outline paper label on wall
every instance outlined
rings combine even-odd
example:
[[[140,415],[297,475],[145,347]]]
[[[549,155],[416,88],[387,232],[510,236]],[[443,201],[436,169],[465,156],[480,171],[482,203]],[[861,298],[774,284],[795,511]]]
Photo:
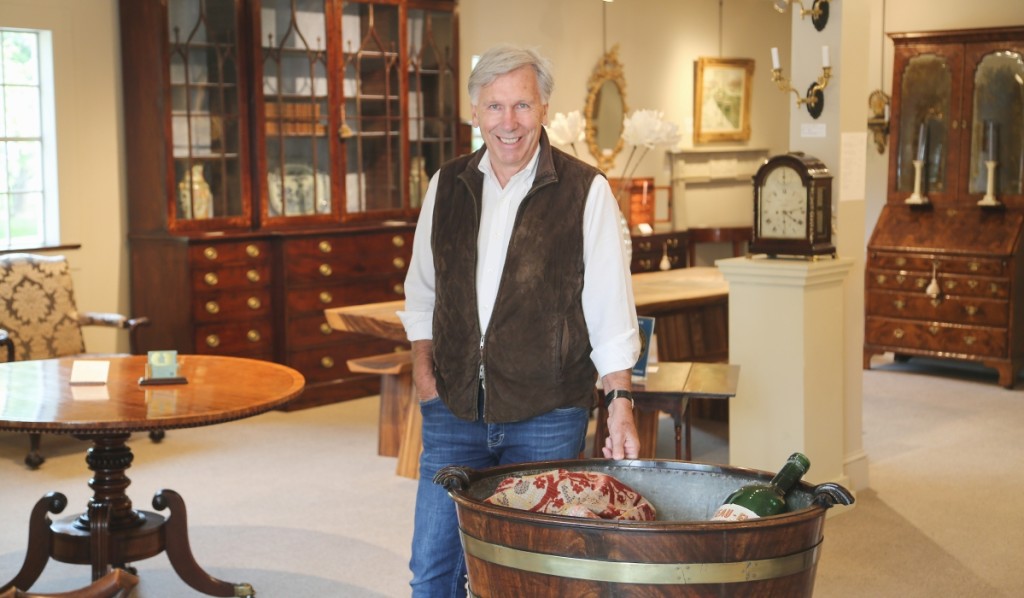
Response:
[[[823,123],[803,123],[800,127],[800,136],[803,138],[825,138],[827,133],[827,126]]]

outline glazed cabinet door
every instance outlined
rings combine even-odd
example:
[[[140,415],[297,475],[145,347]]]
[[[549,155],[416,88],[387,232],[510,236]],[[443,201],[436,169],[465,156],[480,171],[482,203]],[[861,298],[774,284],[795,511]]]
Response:
[[[259,5],[256,62],[260,78],[257,93],[257,125],[255,129],[259,167],[255,175],[260,194],[259,211],[261,224],[267,226],[341,220],[338,197],[341,188],[335,183],[337,167],[344,159],[333,129],[340,119],[331,115],[331,107],[339,103],[340,89],[332,89],[331,73],[338,57],[329,48],[340,43],[338,30],[329,26],[332,4],[323,0],[260,0]]]
[[[455,157],[458,122],[457,30],[453,2],[411,0],[407,3],[343,1],[341,15],[343,71],[344,75],[341,135],[345,145],[345,214],[350,220],[413,215],[420,205],[431,175],[446,161]]]
[[[166,84],[160,92],[166,94],[169,153],[168,228],[172,230],[196,230],[212,227],[248,227],[250,222],[248,174],[249,170],[245,79],[246,63],[240,32],[242,11],[238,0],[169,0],[165,3],[167,68]]]

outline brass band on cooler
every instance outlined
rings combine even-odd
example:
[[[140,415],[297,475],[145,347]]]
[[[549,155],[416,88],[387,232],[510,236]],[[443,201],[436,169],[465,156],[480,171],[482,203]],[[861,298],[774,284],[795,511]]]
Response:
[[[678,585],[747,582],[777,578],[799,573],[813,567],[818,560],[820,543],[804,551],[784,556],[766,559],[712,563],[647,563],[597,560],[540,553],[513,548],[491,543],[472,537],[460,530],[464,549],[468,555],[490,563],[524,571],[561,577],[605,582],[631,584],[674,584]]]

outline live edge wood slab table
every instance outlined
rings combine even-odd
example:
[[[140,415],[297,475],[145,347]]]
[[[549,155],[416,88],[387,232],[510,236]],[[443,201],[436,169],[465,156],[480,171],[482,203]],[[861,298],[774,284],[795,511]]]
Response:
[[[703,267],[634,274],[631,278],[638,315],[655,316],[659,359],[664,362],[723,361],[728,360],[728,283],[717,268]],[[406,355],[380,355],[349,361],[351,371],[382,374],[382,382],[379,454],[399,457],[396,473],[408,477],[416,477],[419,440],[416,428],[419,412],[411,399],[411,372]],[[690,382],[694,387],[684,392],[683,388],[692,373],[688,364],[668,365],[662,375],[651,377],[649,392],[643,392],[645,412],[648,405],[653,412],[640,415],[642,431],[651,451],[655,443],[657,409],[672,414],[676,424],[677,458],[681,456],[681,430],[684,413],[688,424],[691,410],[686,409],[691,399],[720,399],[735,393],[735,368],[698,366]],[[325,309],[326,322],[334,329],[364,334],[404,343],[406,334],[396,312],[405,308],[403,300]],[[716,380],[716,392],[708,391],[701,381]],[[686,441],[689,446],[689,429],[687,425]]]
[[[185,503],[179,494],[167,488],[156,493],[151,504],[158,510],[170,509],[168,516],[134,509],[126,491],[131,481],[125,474],[134,457],[126,442],[133,432],[214,425],[253,416],[282,405],[299,394],[305,385],[304,376],[290,368],[266,361],[219,356],[180,355],[178,372],[187,380],[185,384],[142,386],[138,383],[145,370],[146,356],[115,356],[97,360],[110,362],[106,385],[73,387],[69,382],[74,358],[0,363],[0,430],[68,434],[93,442],[85,461],[93,474],[88,484],[94,493],[85,513],[52,521],[48,515],[62,512],[68,499],[57,491],[49,493],[37,502],[29,518],[29,539],[24,563],[13,579],[0,587],[0,593],[14,587],[25,591],[39,578],[49,558],[67,563],[91,565],[94,581],[112,567],[121,567],[165,552],[177,575],[196,591],[213,596],[250,596],[255,593],[249,584],[228,582],[212,577],[194,560],[188,539]]]

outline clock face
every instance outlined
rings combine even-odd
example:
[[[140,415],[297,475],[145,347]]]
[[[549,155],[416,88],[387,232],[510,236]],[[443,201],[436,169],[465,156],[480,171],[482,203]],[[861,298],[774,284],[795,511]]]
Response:
[[[772,170],[765,178],[760,193],[759,229],[761,237],[787,239],[801,239],[806,237],[807,225],[807,191],[798,172],[789,166],[781,165]]]

